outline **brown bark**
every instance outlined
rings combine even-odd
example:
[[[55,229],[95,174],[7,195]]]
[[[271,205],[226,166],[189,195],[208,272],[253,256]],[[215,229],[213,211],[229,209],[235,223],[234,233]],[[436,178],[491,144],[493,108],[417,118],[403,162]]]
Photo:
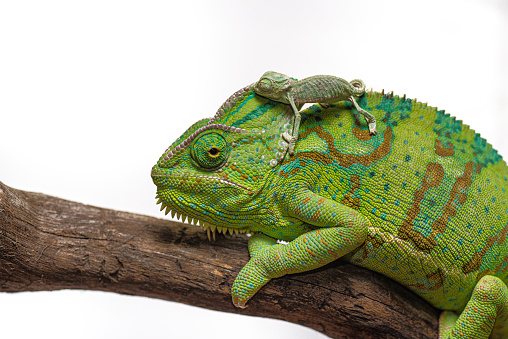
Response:
[[[339,261],[318,270],[271,280],[250,302],[246,309],[237,309],[231,304],[230,288],[237,273],[248,260],[246,236],[229,237],[219,236],[215,242],[209,242],[201,228],[167,220],[89,206],[41,194],[22,191],[11,188],[0,182],[0,291],[11,292],[68,289],[98,290],[164,299],[215,310],[280,319],[307,326],[334,338],[435,338],[437,334],[437,310],[402,286],[379,274]]]

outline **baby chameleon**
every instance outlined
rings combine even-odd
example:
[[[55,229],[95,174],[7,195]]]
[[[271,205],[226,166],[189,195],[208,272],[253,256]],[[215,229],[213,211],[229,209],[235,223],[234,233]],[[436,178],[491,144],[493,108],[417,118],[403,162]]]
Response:
[[[351,102],[359,112],[366,118],[370,134],[376,134],[376,120],[373,115],[360,107],[353,97],[362,95],[365,91],[365,85],[362,80],[356,79],[350,82],[338,77],[327,75],[319,75],[306,78],[299,81],[286,75],[277,72],[269,71],[264,73],[258,82],[254,86],[254,90],[257,94],[282,103],[290,104],[295,114],[295,121],[292,136],[287,133],[283,133],[283,137],[289,144],[288,150],[290,155],[293,155],[296,142],[298,138],[301,116],[299,110],[304,103],[321,103],[323,106],[341,101],[347,100]]]

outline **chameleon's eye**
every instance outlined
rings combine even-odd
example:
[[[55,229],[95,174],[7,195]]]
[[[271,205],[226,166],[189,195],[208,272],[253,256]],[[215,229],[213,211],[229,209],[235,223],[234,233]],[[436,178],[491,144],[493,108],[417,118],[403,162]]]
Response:
[[[196,138],[191,149],[191,156],[202,169],[213,170],[218,168],[224,164],[228,157],[229,153],[229,145],[222,135],[215,132],[209,132]]]
[[[215,157],[219,156],[221,151],[220,150],[220,149],[214,146],[212,146],[208,151],[209,156],[214,157]]]

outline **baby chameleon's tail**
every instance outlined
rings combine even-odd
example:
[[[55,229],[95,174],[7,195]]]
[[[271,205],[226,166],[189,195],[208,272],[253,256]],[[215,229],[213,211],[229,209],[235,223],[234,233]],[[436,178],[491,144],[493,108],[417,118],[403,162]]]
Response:
[[[365,92],[365,88],[366,88],[365,84],[362,80],[358,79],[355,79],[349,82],[355,88],[353,93],[352,94],[352,95],[357,97],[363,95]]]

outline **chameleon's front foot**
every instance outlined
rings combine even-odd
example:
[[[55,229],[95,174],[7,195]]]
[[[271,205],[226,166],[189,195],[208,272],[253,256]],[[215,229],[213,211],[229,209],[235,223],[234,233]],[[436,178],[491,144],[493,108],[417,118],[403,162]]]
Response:
[[[241,308],[246,308],[247,301],[263,286],[270,281],[270,277],[262,265],[260,258],[253,257],[242,269],[234,281],[232,288],[232,301],[235,306]]]

